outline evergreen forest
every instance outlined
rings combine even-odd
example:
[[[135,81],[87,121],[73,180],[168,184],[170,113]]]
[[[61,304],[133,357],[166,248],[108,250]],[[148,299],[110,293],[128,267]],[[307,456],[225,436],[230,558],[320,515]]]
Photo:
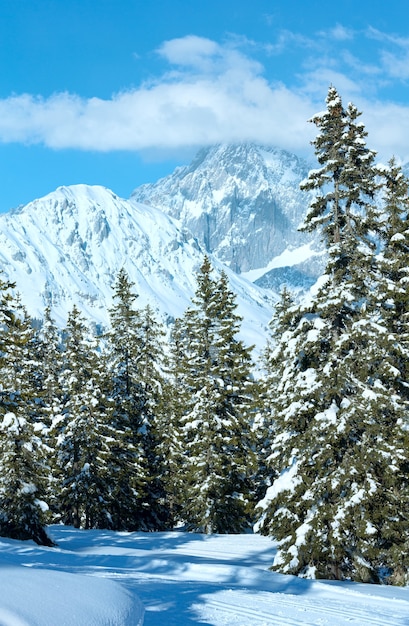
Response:
[[[53,545],[47,534],[47,524],[60,523],[86,529],[159,531],[176,528],[205,533],[243,533],[254,529],[279,541],[273,570],[304,577],[403,585],[409,583],[409,221],[409,182],[394,157],[382,167],[366,142],[367,133],[354,104],[345,105],[334,86],[329,87],[325,110],[311,118],[318,131],[313,144],[318,165],[301,184],[301,188],[314,193],[302,229],[319,233],[325,243],[327,263],[323,276],[303,299],[283,289],[266,335],[266,346],[261,363],[253,363],[252,350],[239,339],[241,319],[226,273],[216,274],[207,256],[198,272],[196,293],[184,315],[166,329],[149,306],[139,309],[131,278],[122,268],[115,281],[109,328],[98,334],[74,305],[63,329],[58,329],[48,307],[40,324],[34,323],[21,303],[16,285],[0,280],[0,535],[18,539],[31,539],[42,545]]]

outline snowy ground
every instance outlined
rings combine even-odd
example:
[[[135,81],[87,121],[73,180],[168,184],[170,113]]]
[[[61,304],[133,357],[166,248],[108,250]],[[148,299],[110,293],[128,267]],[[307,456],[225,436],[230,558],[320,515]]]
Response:
[[[409,626],[409,589],[356,584],[302,580],[269,572],[275,548],[270,540],[257,535],[209,536],[181,533],[116,533],[100,531],[80,531],[61,526],[52,526],[49,533],[58,544],[56,548],[41,548],[32,543],[0,539],[0,626],[141,626],[255,626],[355,625],[364,626]]]

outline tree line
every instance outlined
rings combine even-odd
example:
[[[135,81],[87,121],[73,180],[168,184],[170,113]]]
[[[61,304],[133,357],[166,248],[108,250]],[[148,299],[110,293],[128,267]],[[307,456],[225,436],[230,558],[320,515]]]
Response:
[[[206,256],[197,276],[197,291],[190,308],[175,323],[169,342],[165,342],[165,331],[149,305],[139,311],[131,280],[123,268],[117,276],[110,313],[110,328],[96,337],[75,305],[62,332],[58,330],[47,307],[42,324],[36,327],[14,293],[14,284],[1,282],[0,371],[0,534],[49,544],[45,524],[58,521],[79,528],[107,528],[115,530],[165,530],[182,523],[186,528],[206,532],[239,532],[250,527],[254,507],[253,480],[255,473],[254,432],[251,428],[255,382],[251,374],[251,353],[237,337],[241,321],[236,311],[235,297],[224,273],[216,277]]]
[[[408,179],[393,157],[385,167],[375,163],[376,153],[366,146],[367,133],[354,104],[344,106],[339,92],[331,85],[326,100],[326,110],[311,118],[319,131],[313,143],[319,168],[311,171],[300,188],[314,192],[302,229],[320,232],[328,253],[325,271],[311,291],[301,300],[284,288],[274,312],[263,357],[263,374],[256,378],[250,348],[237,338],[241,321],[225,274],[216,277],[206,256],[197,275],[197,289],[190,307],[173,325],[169,341],[150,307],[137,310],[131,280],[123,269],[117,277],[108,330],[100,337],[93,336],[75,306],[62,333],[58,331],[47,309],[42,327],[34,328],[8,282],[1,284],[0,325],[0,534],[50,543],[45,528],[50,520],[85,528],[110,528],[116,530],[161,530],[181,525],[189,531],[236,533],[254,528],[279,542],[272,569],[303,577],[399,584],[408,583],[409,500],[409,278]]]

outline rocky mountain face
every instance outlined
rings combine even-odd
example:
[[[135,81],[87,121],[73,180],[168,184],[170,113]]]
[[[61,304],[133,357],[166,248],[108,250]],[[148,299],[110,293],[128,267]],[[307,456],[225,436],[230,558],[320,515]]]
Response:
[[[309,205],[309,195],[299,190],[299,183],[307,176],[309,167],[305,161],[281,149],[250,144],[234,145],[221,145],[201,150],[189,166],[177,168],[173,174],[153,184],[143,185],[133,191],[132,198],[160,209],[175,218],[201,242],[209,253],[213,254],[236,273],[245,273],[262,268],[268,268],[272,261],[287,251],[294,251],[293,258],[287,256],[284,272],[297,283],[309,282],[310,267],[304,266],[290,272],[288,268],[299,263],[297,250],[311,244],[310,257],[320,247],[310,236],[297,230]],[[270,278],[265,280],[266,286],[278,286],[281,277],[277,274],[278,266],[269,269]]]
[[[138,303],[142,307],[149,303],[163,319],[169,319],[181,315],[189,304],[196,287],[195,275],[201,264],[205,253],[195,238],[184,230],[170,217],[157,209],[132,201],[123,200],[106,188],[97,186],[77,185],[62,188],[21,208],[0,216],[0,267],[3,271],[3,277],[16,282],[17,288],[31,316],[42,317],[46,305],[50,304],[58,323],[65,324],[67,313],[75,303],[91,321],[104,325],[108,323],[108,309],[112,304],[113,285],[120,269],[124,266],[135,285],[135,292],[139,294]],[[237,294],[240,314],[244,317],[243,332],[250,343],[261,344],[264,340],[265,327],[271,315],[271,297],[251,283],[228,270],[232,288]],[[215,270],[221,270],[223,266],[217,259],[212,259]]]

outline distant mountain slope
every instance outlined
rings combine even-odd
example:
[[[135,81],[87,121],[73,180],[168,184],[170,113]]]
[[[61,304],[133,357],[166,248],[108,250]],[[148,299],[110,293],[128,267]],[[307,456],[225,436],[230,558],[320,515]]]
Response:
[[[253,144],[221,145],[201,150],[189,166],[177,168],[173,174],[153,184],[144,185],[134,190],[131,199],[155,206],[176,218],[197,237],[207,250],[238,273],[243,273],[268,266],[273,260],[287,250],[295,250],[312,242],[311,256],[319,246],[311,236],[297,231],[309,204],[309,195],[299,190],[299,184],[308,174],[308,164],[295,155],[278,148],[258,146]],[[299,274],[302,281],[305,272],[301,267]],[[296,253],[291,264],[299,261]]]
[[[125,267],[135,285],[140,306],[150,303],[164,318],[181,315],[188,305],[195,289],[195,274],[203,259],[204,251],[192,236],[182,230],[174,220],[157,209],[119,198],[110,190],[97,186],[76,185],[69,187],[60,187],[54,192],[23,207],[0,216],[0,267],[8,278],[15,282],[31,315],[41,317],[49,301],[58,322],[63,324],[74,303],[90,318],[105,325],[108,321],[107,308],[112,304],[112,287],[120,267]],[[240,311],[245,318],[243,330],[250,342],[262,343],[264,339],[264,328],[271,314],[270,299],[260,289],[229,271],[232,287],[238,295]],[[221,264],[213,258],[214,265],[220,268]]]

